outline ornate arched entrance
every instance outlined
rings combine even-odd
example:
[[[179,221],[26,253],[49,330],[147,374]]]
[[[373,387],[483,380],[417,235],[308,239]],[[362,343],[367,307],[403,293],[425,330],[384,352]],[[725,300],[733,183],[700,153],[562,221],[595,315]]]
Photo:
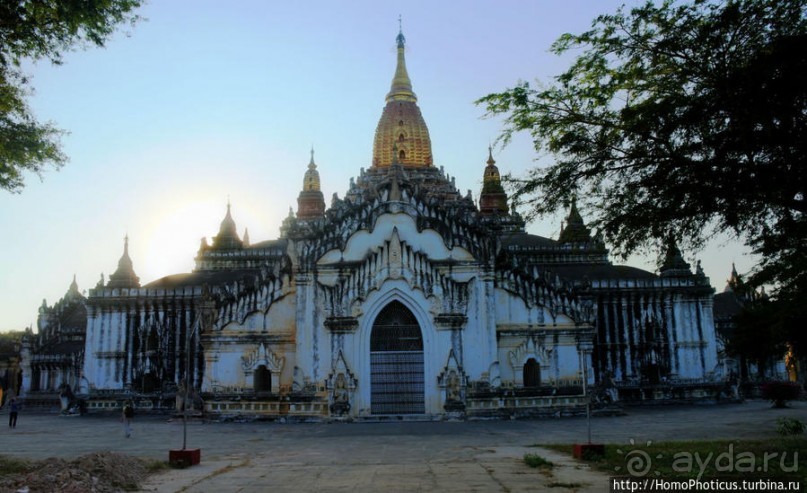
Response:
[[[254,371],[253,382],[254,394],[265,394],[271,392],[271,371],[267,369],[266,365],[261,365]]]
[[[535,358],[529,358],[523,368],[523,386],[526,388],[540,387],[540,367]]]
[[[424,395],[424,369],[423,340],[420,327],[413,313],[399,301],[392,301],[382,309],[373,324],[370,343],[371,385],[371,414],[425,414]]]

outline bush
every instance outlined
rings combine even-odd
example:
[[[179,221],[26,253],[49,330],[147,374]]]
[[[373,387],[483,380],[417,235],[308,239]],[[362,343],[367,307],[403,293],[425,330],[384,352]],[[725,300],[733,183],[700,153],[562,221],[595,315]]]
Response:
[[[779,408],[785,407],[787,401],[798,399],[801,389],[800,384],[793,382],[775,381],[766,383],[761,386],[761,392],[762,398],[769,400],[774,403],[774,407]]]
[[[783,436],[794,436],[803,434],[805,430],[805,424],[801,421],[795,418],[779,418],[777,421],[777,432]]]
[[[524,462],[529,466],[534,468],[543,467],[553,467],[553,463],[536,454],[524,454]]]

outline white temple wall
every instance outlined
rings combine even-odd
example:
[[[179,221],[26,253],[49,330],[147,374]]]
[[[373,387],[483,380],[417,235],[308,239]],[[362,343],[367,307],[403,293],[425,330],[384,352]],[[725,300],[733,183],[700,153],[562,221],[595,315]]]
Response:
[[[498,324],[536,324],[552,323],[552,319],[542,306],[537,306],[527,307],[526,303],[522,298],[500,288],[495,289],[496,309],[496,320]]]
[[[99,367],[98,361],[95,355],[97,340],[97,330],[98,314],[90,307],[88,307],[88,317],[85,341],[85,348],[83,373],[86,380],[83,382],[81,391],[88,391],[89,389],[83,387],[89,385],[95,387],[98,380],[97,371]]]
[[[206,335],[206,363],[203,390],[213,392],[254,390],[254,369],[262,365],[271,371],[273,393],[279,392],[281,384],[291,386],[293,378],[297,313],[294,295],[289,295],[274,302],[265,313],[259,310],[249,314],[242,323],[235,321],[228,324],[221,330]]]
[[[300,385],[304,379],[316,382],[320,376],[318,354],[323,333],[315,329],[315,321],[320,319],[321,308],[316,305],[316,289],[315,282],[309,274],[298,274],[296,281],[296,321],[295,325],[296,331],[296,365],[299,370]]]
[[[577,348],[576,341],[568,340],[564,340],[563,345],[556,346],[555,351],[556,377],[560,383],[578,384],[582,378],[581,357]],[[587,367],[591,368],[590,360]]]
[[[709,296],[700,299],[698,305],[700,310],[702,323],[702,340],[704,343],[703,350],[705,362],[705,369],[707,373],[707,377],[711,376],[717,369],[719,363],[717,346],[718,340],[714,322],[713,301],[713,297]]]
[[[287,335],[290,337],[294,337],[296,333],[296,321],[297,315],[294,292],[274,302],[264,316],[260,317],[262,325],[259,330],[266,332],[272,335]]]
[[[89,382],[90,389],[106,389],[111,388],[112,382],[108,374],[109,366],[109,362],[107,358],[99,358],[99,353],[106,351],[106,347],[108,336],[105,332],[110,324],[111,313],[101,308],[94,309],[90,306],[88,313],[87,335],[85,345],[84,375]]]
[[[279,393],[281,385],[290,385],[292,371],[288,368],[293,366],[293,347],[289,344],[270,344],[258,342],[242,343],[236,343],[223,341],[213,345],[206,357],[206,368],[202,391],[215,392],[254,392],[254,371],[261,366],[265,366],[271,373],[271,393]]]
[[[715,352],[714,346],[709,347],[708,343],[699,336],[698,326],[699,322],[702,331],[706,321],[703,319],[699,299],[681,295],[676,295],[673,310],[676,321],[677,350],[679,361],[678,378],[704,378],[711,369],[706,366],[707,362],[706,354]],[[707,358],[712,369],[716,363],[716,354]]]
[[[504,385],[511,385],[517,387],[523,387],[523,368],[529,359],[535,359],[540,368],[540,375],[541,385],[565,385],[578,384],[581,377],[580,359],[577,347],[577,341],[572,332],[568,333],[557,332],[564,328],[554,328],[528,334],[522,333],[501,336],[499,343],[499,356],[501,372],[501,378]],[[569,327],[570,331],[575,331],[576,327]]]
[[[495,314],[489,313],[490,304],[487,299],[494,294],[488,291],[488,284],[492,290],[492,283],[486,283],[478,277],[472,281],[468,303],[467,321],[464,328],[460,332],[459,336],[462,344],[462,353],[456,355],[466,374],[469,379],[475,381],[482,379],[485,374],[489,380],[492,363],[497,360],[495,320]]]

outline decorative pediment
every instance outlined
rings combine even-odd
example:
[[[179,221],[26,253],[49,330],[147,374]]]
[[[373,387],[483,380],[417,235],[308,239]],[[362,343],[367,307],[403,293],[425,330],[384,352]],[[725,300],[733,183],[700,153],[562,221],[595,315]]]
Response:
[[[410,216],[419,233],[429,230],[438,234],[443,244],[449,249],[459,245],[484,264],[492,263],[496,241],[478,223],[475,208],[471,199],[461,197],[455,187],[439,174],[422,178],[423,186],[416,185],[405,176],[397,178],[399,192],[393,192],[394,184],[388,175],[370,178],[369,174],[360,178],[359,188],[364,188],[364,194],[356,191],[343,201],[338,201],[325,213],[329,220],[316,233],[317,239],[302,251],[301,264],[311,265],[332,249],[344,250],[351,236],[362,231],[372,232],[381,216],[389,214]],[[446,188],[439,193],[433,193],[442,181]],[[427,169],[421,173],[440,173],[433,169]],[[363,183],[370,180],[383,183]]]
[[[464,405],[467,383],[467,378],[452,348],[449,352],[446,365],[438,377],[438,386],[445,391],[445,399],[444,410],[451,412],[455,412],[464,411],[466,405]]]
[[[441,372],[438,376],[438,386],[445,389],[449,384],[449,377],[452,372],[461,379],[459,381],[464,389],[467,382],[467,380],[463,370],[457,359],[453,349],[450,349],[446,364]]]
[[[459,317],[451,322],[465,323],[461,319],[467,312],[469,297],[469,286],[474,278],[468,273],[456,273],[449,253],[448,260],[439,262],[434,260],[424,251],[417,249],[402,239],[397,227],[392,227],[386,240],[374,250],[367,250],[365,257],[358,261],[345,261],[341,259],[332,263],[321,264],[317,276],[317,286],[322,292],[327,317],[334,321],[348,317],[356,317],[361,314],[357,300],[364,300],[388,280],[403,280],[413,289],[420,291],[431,301],[430,312],[435,316],[443,314]]]
[[[326,380],[326,387],[330,394],[330,404],[329,409],[333,415],[341,416],[347,414],[351,407],[352,396],[358,384],[358,381],[348,367],[341,349],[333,365],[333,370]]]
[[[358,381],[350,370],[346,362],[342,351],[340,350],[333,366],[332,371],[328,376],[326,382],[326,388],[329,390],[334,390],[337,386],[337,379],[340,374],[344,376],[347,386],[346,388],[351,391],[357,387]]]
[[[279,357],[274,353],[266,348],[265,344],[261,343],[260,345],[251,350],[245,352],[242,358],[242,367],[245,372],[253,371],[260,366],[263,365],[273,373],[282,371],[285,359],[284,357]]]
[[[513,350],[508,353],[509,362],[513,370],[520,370],[529,358],[535,358],[538,363],[541,367],[549,367],[550,363],[551,349],[547,349],[541,344],[536,345],[532,338],[529,338]]]

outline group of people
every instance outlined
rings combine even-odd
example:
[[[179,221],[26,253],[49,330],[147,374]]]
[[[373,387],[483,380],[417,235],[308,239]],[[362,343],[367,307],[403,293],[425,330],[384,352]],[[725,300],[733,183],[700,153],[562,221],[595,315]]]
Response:
[[[126,401],[122,409],[122,415],[121,420],[123,424],[124,432],[127,439],[132,436],[132,424],[134,416],[134,407],[132,401]],[[21,407],[20,403],[16,397],[12,397],[8,402],[9,410],[9,428],[16,428],[19,412]]]

